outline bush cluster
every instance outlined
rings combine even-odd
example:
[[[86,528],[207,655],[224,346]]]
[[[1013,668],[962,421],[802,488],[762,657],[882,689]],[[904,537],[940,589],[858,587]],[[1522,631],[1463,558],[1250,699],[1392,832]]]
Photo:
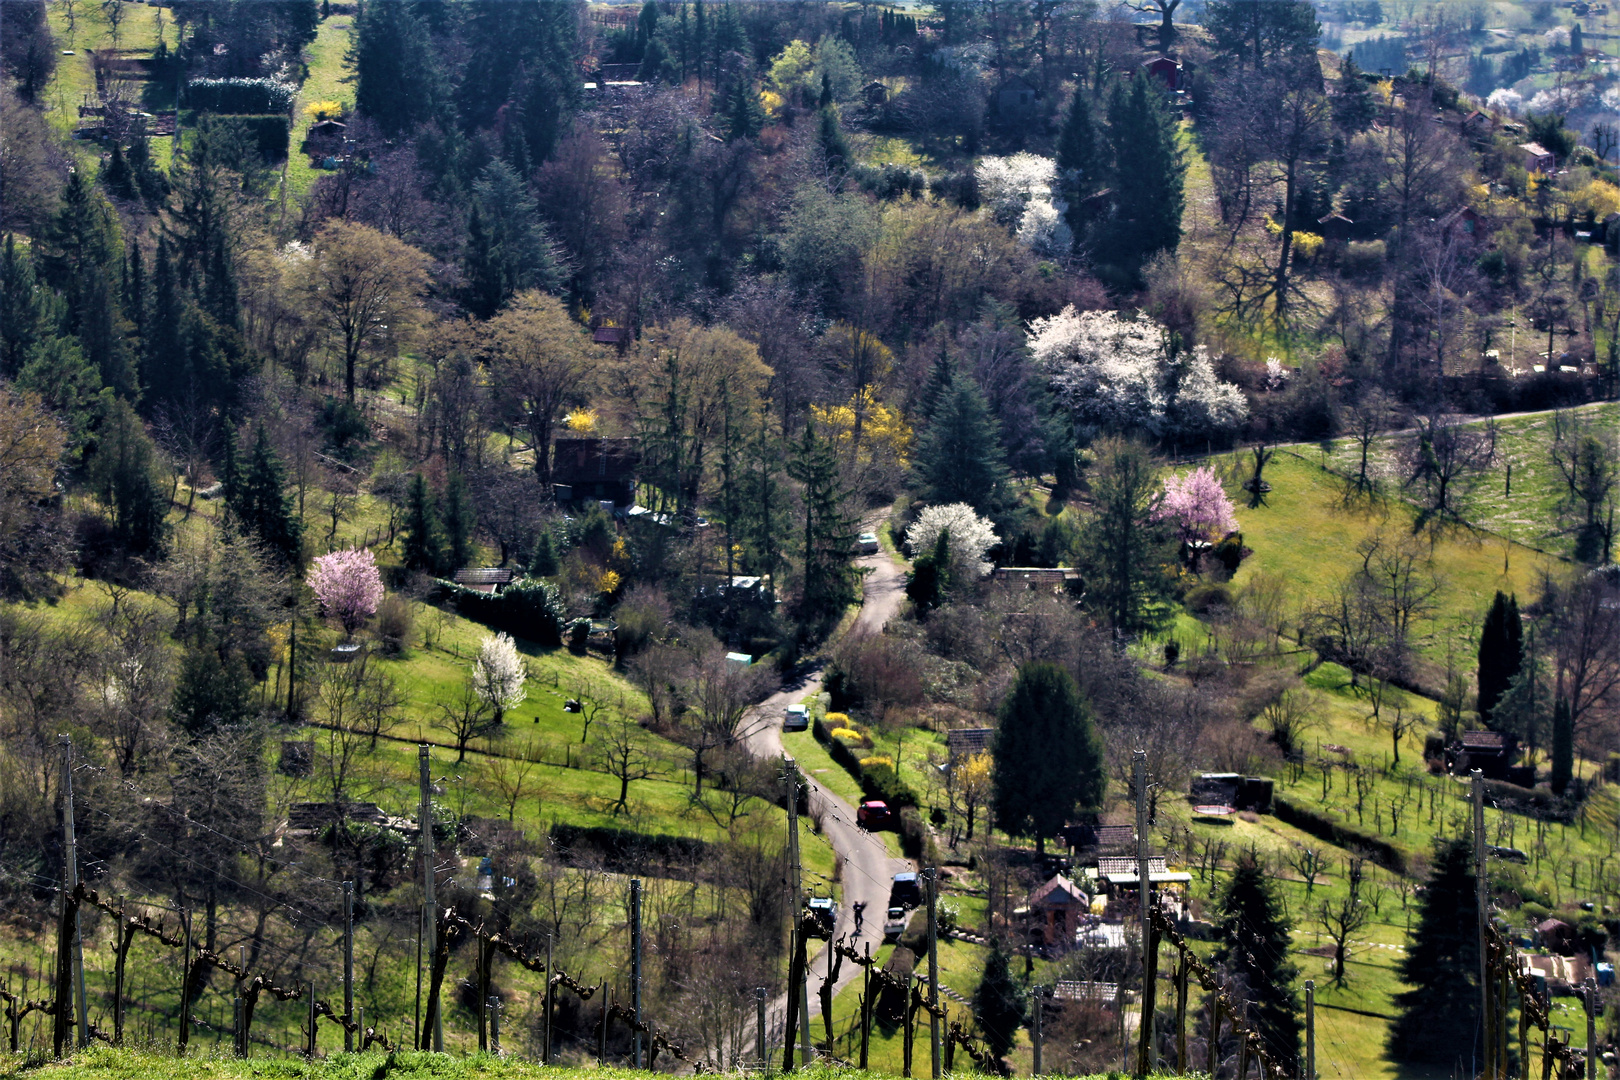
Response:
[[[458,614],[487,626],[525,638],[547,647],[555,647],[561,644],[566,611],[560,591],[556,585],[539,579],[522,578],[493,595],[466,588],[449,580],[437,579],[435,594],[429,602],[450,604]]]
[[[290,110],[296,93],[296,87],[268,78],[236,78],[208,79],[192,79],[187,85],[186,105],[201,112],[243,115],[281,113],[285,114]]]
[[[830,757],[860,783],[864,799],[882,799],[894,810],[917,807],[918,802],[915,792],[898,776],[891,759],[880,757],[859,758],[846,740],[835,736],[832,729],[818,717],[812,724],[812,732],[817,741],[827,747]],[[843,715],[834,713],[828,717]]]

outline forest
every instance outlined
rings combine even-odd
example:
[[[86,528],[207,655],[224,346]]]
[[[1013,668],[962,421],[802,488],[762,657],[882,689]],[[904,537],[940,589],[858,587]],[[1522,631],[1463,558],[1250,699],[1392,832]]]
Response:
[[[0,0],[0,963],[9,1049],[32,1067],[99,1040],[158,1053],[281,1057],[385,1049],[505,1051],[544,1062],[728,1071],[805,1056],[892,1073],[978,1071],[1426,1078],[1611,1067],[1620,1029],[1620,569],[1620,28],[1606,3],[1523,0],[858,0]],[[922,872],[933,901],[893,903],[892,874]],[[1138,919],[1140,853],[1164,863]]]

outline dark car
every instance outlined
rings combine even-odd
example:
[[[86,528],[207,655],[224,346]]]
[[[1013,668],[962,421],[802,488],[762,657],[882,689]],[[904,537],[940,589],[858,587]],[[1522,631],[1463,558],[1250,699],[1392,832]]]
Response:
[[[879,800],[868,800],[861,803],[857,811],[857,821],[860,826],[869,830],[883,829],[893,823],[893,815],[886,802]]]
[[[807,730],[810,724],[810,719],[807,707],[801,704],[787,706],[784,715],[783,732],[799,732]]]
[[[924,901],[919,875],[913,871],[894,875],[891,887],[889,902],[891,906],[917,907]]]
[[[830,940],[836,922],[836,906],[832,898],[816,897],[808,900],[806,906],[814,926],[811,934],[823,940]]]

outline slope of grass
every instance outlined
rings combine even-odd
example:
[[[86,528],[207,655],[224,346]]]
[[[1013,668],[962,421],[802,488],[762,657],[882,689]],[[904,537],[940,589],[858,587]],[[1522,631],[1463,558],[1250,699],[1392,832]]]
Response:
[[[322,171],[311,168],[308,157],[298,151],[315,119],[304,113],[305,106],[317,101],[341,101],[347,108],[352,105],[353,91],[345,81],[344,58],[349,47],[353,20],[351,16],[331,16],[321,22],[316,40],[306,51],[308,76],[302,86],[296,103],[286,172],[287,196],[295,199],[307,193]]]
[[[1381,534],[1392,541],[1412,534],[1415,515],[1411,507],[1392,499],[1373,507],[1345,507],[1340,499],[1341,481],[1304,452],[1281,451],[1265,471],[1272,488],[1265,505],[1251,510],[1243,500],[1236,513],[1245,544],[1254,550],[1233,579],[1238,589],[1260,572],[1278,576],[1286,583],[1289,599],[1297,612],[1311,602],[1331,598],[1340,581],[1359,565],[1356,544]],[[1442,535],[1432,546],[1433,568],[1442,584],[1433,621],[1442,631],[1476,627],[1497,589],[1530,596],[1541,571],[1556,564],[1552,557],[1515,542],[1455,530]],[[1438,633],[1425,643],[1424,654],[1437,664],[1446,661],[1447,634]]]

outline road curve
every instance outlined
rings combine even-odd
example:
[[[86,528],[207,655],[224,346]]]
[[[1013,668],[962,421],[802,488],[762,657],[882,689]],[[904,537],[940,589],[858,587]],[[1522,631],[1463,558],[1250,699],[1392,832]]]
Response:
[[[890,857],[881,837],[862,830],[855,822],[855,809],[808,774],[810,815],[821,819],[825,834],[842,864],[842,899],[833,936],[852,940],[857,952],[870,944],[874,950],[882,943],[882,923],[893,875],[914,868],[908,860]],[[777,761],[782,757],[781,725],[785,707],[820,691],[822,677],[819,669],[765,699],[747,712],[738,727],[738,735],[753,756]],[[862,606],[849,634],[877,633],[898,611],[904,596],[904,575],[888,552],[859,558],[856,565],[866,572]],[[827,974],[831,949],[825,946],[809,965],[808,984],[813,1042],[820,1042],[824,1034],[820,1018],[819,993]],[[785,1023],[786,996],[771,1002],[769,1024],[772,1048],[778,1049]],[[844,963],[832,990],[835,994],[859,974],[858,966]],[[865,903],[862,933],[854,934],[853,904]],[[816,882],[805,881],[806,895],[814,893]],[[875,529],[879,522],[866,522],[862,528]]]

